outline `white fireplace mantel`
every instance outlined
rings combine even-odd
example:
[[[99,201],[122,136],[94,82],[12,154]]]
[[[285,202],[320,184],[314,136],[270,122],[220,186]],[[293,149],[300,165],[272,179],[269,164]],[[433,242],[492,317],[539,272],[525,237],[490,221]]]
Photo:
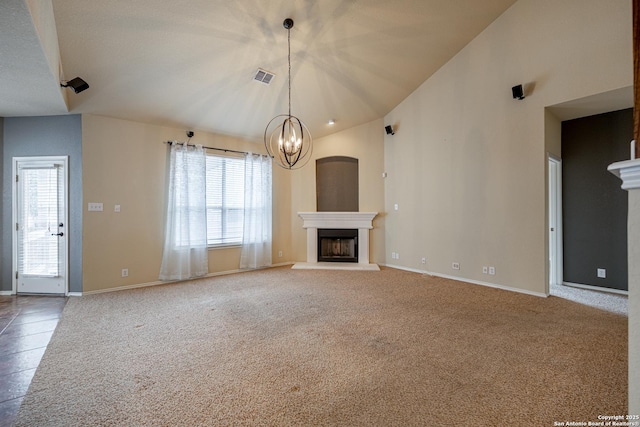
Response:
[[[299,212],[298,214],[303,220],[303,228],[307,229],[312,228],[349,229],[373,229],[372,221],[378,212]]]
[[[636,159],[632,160],[627,160],[614,163],[608,166],[608,170],[622,180],[622,189],[627,190],[640,188],[640,159]]]
[[[378,265],[369,263],[369,230],[373,228],[372,220],[379,213],[375,212],[299,212],[298,214],[303,220],[303,226],[307,231],[307,263],[296,263],[293,268],[309,268],[362,269],[379,270]],[[318,263],[317,259],[318,243],[317,239],[318,233],[318,229],[358,229],[358,263]]]

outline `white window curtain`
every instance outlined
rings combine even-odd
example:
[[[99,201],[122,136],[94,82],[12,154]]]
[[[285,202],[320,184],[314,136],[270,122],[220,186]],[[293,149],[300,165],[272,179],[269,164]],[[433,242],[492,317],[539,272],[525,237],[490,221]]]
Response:
[[[245,156],[245,187],[243,239],[240,264],[240,269],[255,269],[272,265],[272,160],[267,156],[255,155],[250,153]]]
[[[203,276],[208,273],[206,206],[206,156],[202,145],[194,146],[174,142],[170,149],[169,182],[167,216],[165,232],[165,241],[160,276],[160,280],[181,280]]]

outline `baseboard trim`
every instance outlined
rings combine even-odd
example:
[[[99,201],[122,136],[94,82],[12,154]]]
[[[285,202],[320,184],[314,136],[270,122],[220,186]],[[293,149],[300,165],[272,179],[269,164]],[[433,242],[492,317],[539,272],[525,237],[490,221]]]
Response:
[[[545,298],[549,296],[548,294],[531,291],[507,286],[444,274],[390,264],[386,264],[380,263],[381,266],[422,274],[439,277],[462,282],[488,287],[519,293]],[[177,281],[157,281],[116,287],[84,292],[70,292],[68,296],[81,296],[90,295],[155,286],[182,282],[182,279]],[[210,273],[201,278],[207,278],[227,275],[264,269],[280,267],[295,264],[292,262],[285,262],[254,270],[247,270],[237,269]],[[566,282],[562,283],[567,286],[582,287],[586,289],[628,295],[628,292],[577,284],[573,284]],[[12,295],[11,291],[0,291],[0,295]]]
[[[281,263],[275,264],[265,268],[271,268],[280,267],[284,266],[291,265],[291,266],[295,264],[295,262],[285,262]]]
[[[158,281],[122,286],[91,291],[82,292],[77,296],[91,295],[112,292],[156,286],[161,285],[173,284],[183,282],[189,280],[195,280],[193,279],[185,279],[187,280],[165,281]],[[274,264],[270,266],[257,269],[246,270],[242,269],[237,269],[211,273],[210,273],[197,279],[208,278],[246,272],[291,265],[294,263],[290,262],[282,263]]]
[[[577,283],[567,282],[562,281],[562,285],[570,287],[583,289],[587,290],[614,294],[628,296],[628,291],[602,287]]]
[[[80,294],[83,296],[99,294],[127,290],[160,285],[165,284],[175,283],[179,281],[170,282],[157,281],[153,282],[149,282],[137,284],[121,286],[102,289],[89,291],[84,291]]]
[[[10,296],[15,294],[11,291],[0,291],[0,296]]]
[[[425,270],[421,270],[407,267],[390,264],[385,264],[379,263],[380,266],[402,270],[416,273],[421,274],[427,274],[432,275],[432,274]]]
[[[70,292],[66,294],[68,295],[66,296],[71,297],[80,297],[84,294],[81,292]]]
[[[538,297],[547,298],[549,295],[545,293],[541,293],[502,285],[454,276],[433,272],[389,264],[379,264],[391,268],[393,268],[433,276],[439,277],[462,282],[498,289],[519,293],[521,293]]]

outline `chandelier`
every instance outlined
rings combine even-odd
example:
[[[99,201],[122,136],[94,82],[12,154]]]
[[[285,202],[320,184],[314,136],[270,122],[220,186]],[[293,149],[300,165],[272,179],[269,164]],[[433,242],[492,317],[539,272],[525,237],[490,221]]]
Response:
[[[306,125],[297,117],[291,114],[291,61],[290,30],[295,23],[292,19],[288,18],[283,21],[283,27],[288,31],[288,114],[281,114],[276,116],[270,121],[265,129],[264,138],[265,146],[268,154],[277,165],[283,168],[291,170],[300,168],[306,164],[311,157],[312,149],[312,138]]]

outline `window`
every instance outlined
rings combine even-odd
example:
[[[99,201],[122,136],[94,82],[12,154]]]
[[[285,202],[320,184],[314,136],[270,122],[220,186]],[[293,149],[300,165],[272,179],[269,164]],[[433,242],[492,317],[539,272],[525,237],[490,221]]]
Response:
[[[59,257],[60,243],[57,237],[51,238],[59,231],[60,215],[59,204],[63,195],[61,185],[63,169],[54,165],[44,165],[20,168],[18,184],[20,189],[18,195],[20,205],[18,209],[20,229],[18,235],[18,271],[24,276],[55,277],[59,276]]]
[[[224,157],[213,155],[206,155],[206,196],[207,218],[207,245],[212,246],[237,245],[242,243],[243,232],[244,200],[244,174],[245,162],[243,158]]]

